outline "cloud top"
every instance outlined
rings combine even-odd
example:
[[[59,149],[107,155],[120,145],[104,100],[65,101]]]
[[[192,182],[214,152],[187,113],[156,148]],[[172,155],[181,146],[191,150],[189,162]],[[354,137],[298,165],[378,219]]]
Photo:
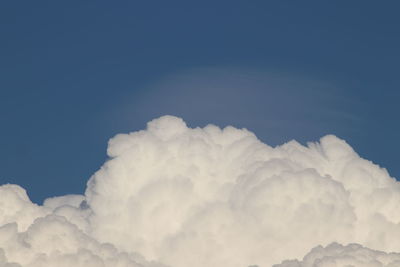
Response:
[[[90,179],[84,196],[63,196],[46,200],[43,206],[32,205],[22,188],[12,185],[1,186],[0,225],[5,237],[0,246],[3,250],[3,262],[14,262],[24,266],[69,266],[115,266],[158,265],[152,261],[178,267],[230,266],[237,267],[254,265],[271,266],[287,259],[301,258],[307,254],[303,261],[285,261],[279,267],[337,266],[354,260],[354,266],[370,266],[360,264],[382,264],[373,266],[395,266],[398,255],[384,252],[400,251],[400,185],[385,170],[362,158],[343,140],[331,135],[325,136],[318,142],[304,146],[294,141],[275,147],[262,143],[251,131],[230,127],[222,128],[212,125],[201,128],[189,128],[181,118],[164,116],[148,123],[147,129],[127,134],[119,134],[110,140],[107,152],[110,158]],[[363,262],[360,257],[365,254],[372,260]]]

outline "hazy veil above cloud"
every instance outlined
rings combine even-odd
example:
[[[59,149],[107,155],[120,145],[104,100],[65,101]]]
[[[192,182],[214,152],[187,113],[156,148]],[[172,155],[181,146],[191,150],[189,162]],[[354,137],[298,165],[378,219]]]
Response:
[[[172,73],[143,86],[141,91],[123,95],[105,115],[105,122],[111,128],[123,131],[130,131],[133,124],[144,124],[149,120],[162,115],[171,113],[183,117],[193,125],[205,125],[211,122],[221,126],[232,125],[252,129],[259,136],[264,136],[269,144],[277,145],[292,139],[307,141],[311,138],[320,137],[329,133],[341,134],[349,138],[360,135],[357,129],[364,129],[364,117],[368,112],[369,107],[342,84],[310,76],[281,71],[260,69],[215,66],[206,68],[198,68]]]
[[[110,140],[108,150],[109,160],[90,179],[84,196],[64,196],[46,200],[42,207],[31,203],[23,189],[14,185],[5,185],[0,188],[0,265],[13,262],[22,266],[158,266],[157,262],[176,267],[221,267],[245,267],[250,265],[287,267],[370,266],[400,267],[400,254],[386,252],[400,252],[400,184],[383,169],[362,158],[344,141],[334,136],[325,136],[318,142],[304,146],[294,141],[275,147],[262,143],[248,130],[229,127],[222,129],[211,124],[203,128],[189,128],[181,118],[165,116],[148,123],[146,130],[116,136]]]

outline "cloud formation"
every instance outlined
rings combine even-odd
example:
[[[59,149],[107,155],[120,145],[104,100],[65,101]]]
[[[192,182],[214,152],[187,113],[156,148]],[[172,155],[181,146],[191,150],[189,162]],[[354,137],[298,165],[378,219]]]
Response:
[[[0,263],[19,263],[5,266],[158,266],[162,263],[174,267],[212,267],[216,266],[244,267],[252,265],[265,266],[282,263],[279,267],[338,266],[396,266],[399,255],[385,253],[400,250],[400,184],[383,169],[362,158],[344,141],[334,136],[325,136],[318,142],[304,146],[294,141],[275,147],[262,143],[251,131],[231,127],[221,128],[211,125],[201,128],[189,128],[181,118],[165,116],[148,123],[146,130],[116,136],[109,141],[108,151],[109,159],[90,179],[84,196],[72,195],[47,199],[42,207],[31,203],[23,189],[15,185],[3,185],[0,189]],[[283,261],[289,259],[301,259],[307,254],[303,261]]]
[[[291,260],[286,261],[281,264],[274,265],[273,267],[329,267],[331,266],[346,267],[350,266],[355,267],[396,267],[400,266],[400,253],[387,253],[366,248],[358,244],[350,244],[345,246],[335,243],[333,243],[326,247],[319,246],[314,248],[304,257],[303,261]]]

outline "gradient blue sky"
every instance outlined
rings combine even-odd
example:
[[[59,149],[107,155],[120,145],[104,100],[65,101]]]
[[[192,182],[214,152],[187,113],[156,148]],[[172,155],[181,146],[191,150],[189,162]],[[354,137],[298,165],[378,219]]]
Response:
[[[26,188],[33,201],[40,202],[46,197],[71,193],[82,193],[87,180],[101,165],[106,158],[107,140],[117,133],[143,129],[147,121],[164,114],[182,116],[190,126],[203,126],[208,123],[245,127],[255,132],[260,139],[273,146],[294,139],[304,142],[317,140],[325,134],[332,133],[348,141],[360,155],[386,168],[392,176],[400,177],[398,154],[400,149],[398,117],[400,110],[398,103],[400,82],[399,68],[400,56],[400,4],[396,1],[199,1],[81,1],[0,1],[0,149],[0,183],[16,183]]]

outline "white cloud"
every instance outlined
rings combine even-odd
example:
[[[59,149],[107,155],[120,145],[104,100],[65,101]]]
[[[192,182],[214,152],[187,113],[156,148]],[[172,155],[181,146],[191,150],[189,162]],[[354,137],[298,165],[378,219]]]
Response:
[[[350,244],[345,246],[335,243],[333,243],[325,247],[319,246],[314,248],[304,257],[303,261],[291,260],[286,261],[281,264],[274,265],[273,267],[349,267],[347,266],[356,267],[396,267],[400,266],[400,253],[387,253],[366,248],[358,244]]]
[[[23,189],[17,186],[5,185],[0,188],[0,247],[4,252],[0,257],[3,262],[14,262],[24,266],[136,266],[136,261],[150,266],[139,254],[151,261],[161,262],[174,267],[211,267],[216,266],[243,267],[251,265],[270,266],[286,259],[302,258],[311,248],[336,242],[344,244],[358,243],[370,249],[354,245],[344,247],[337,245],[315,249],[301,262],[285,262],[282,266],[313,266],[308,259],[317,253],[325,264],[316,266],[342,266],[343,257],[351,257],[360,262],[358,251],[366,251],[383,266],[389,266],[390,260],[380,261],[379,251],[400,251],[400,185],[383,169],[359,157],[346,142],[333,136],[325,136],[318,142],[303,146],[295,141],[273,148],[259,141],[254,134],[246,130],[229,127],[222,129],[212,125],[201,128],[188,128],[183,120],[172,116],[165,116],[148,123],[147,130],[117,136],[110,140],[108,150],[110,158],[90,179],[84,196],[64,196],[46,200],[43,206],[32,205]]]

